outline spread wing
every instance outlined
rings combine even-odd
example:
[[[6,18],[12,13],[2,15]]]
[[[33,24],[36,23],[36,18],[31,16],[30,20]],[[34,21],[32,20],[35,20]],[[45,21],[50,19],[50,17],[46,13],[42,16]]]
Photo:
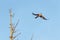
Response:
[[[35,18],[36,20],[39,16],[37,15],[39,14],[31,13],[36,16]]]
[[[39,17],[37,16],[34,18],[37,19]]]
[[[44,18],[42,19],[47,20],[42,14],[41,18]]]
[[[31,13],[36,16],[39,14]]]

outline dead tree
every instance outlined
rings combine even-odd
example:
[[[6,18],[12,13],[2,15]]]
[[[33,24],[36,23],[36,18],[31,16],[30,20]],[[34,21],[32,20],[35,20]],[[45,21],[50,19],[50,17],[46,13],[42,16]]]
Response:
[[[13,13],[12,15],[12,10],[11,9],[9,10],[10,14],[10,40],[14,40],[17,36],[21,34],[22,33],[18,33],[15,37],[14,34],[16,32],[16,28],[18,24],[19,20],[18,21],[15,26],[13,25],[12,21]]]

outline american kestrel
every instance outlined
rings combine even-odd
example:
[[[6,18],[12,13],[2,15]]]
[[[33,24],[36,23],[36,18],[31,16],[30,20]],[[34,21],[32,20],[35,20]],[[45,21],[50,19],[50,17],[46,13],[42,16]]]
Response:
[[[45,20],[47,20],[41,13],[35,14],[36,13],[31,13],[36,16],[35,19],[39,17]]]

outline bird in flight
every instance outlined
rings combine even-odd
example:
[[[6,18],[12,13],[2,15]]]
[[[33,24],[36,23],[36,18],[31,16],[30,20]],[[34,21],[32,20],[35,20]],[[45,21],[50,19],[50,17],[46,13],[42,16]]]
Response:
[[[47,20],[41,13],[35,14],[36,13],[31,13],[36,16],[35,19],[39,17],[45,20]]]

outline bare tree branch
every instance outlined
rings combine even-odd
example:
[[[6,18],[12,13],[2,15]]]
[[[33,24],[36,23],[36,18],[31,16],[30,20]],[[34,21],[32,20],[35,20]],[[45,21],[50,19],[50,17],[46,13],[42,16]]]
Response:
[[[33,36],[35,35],[32,34],[31,40],[33,40]]]
[[[14,28],[14,30],[17,26],[19,22],[19,18]]]
[[[22,33],[18,33],[14,38],[14,39],[21,34]]]

